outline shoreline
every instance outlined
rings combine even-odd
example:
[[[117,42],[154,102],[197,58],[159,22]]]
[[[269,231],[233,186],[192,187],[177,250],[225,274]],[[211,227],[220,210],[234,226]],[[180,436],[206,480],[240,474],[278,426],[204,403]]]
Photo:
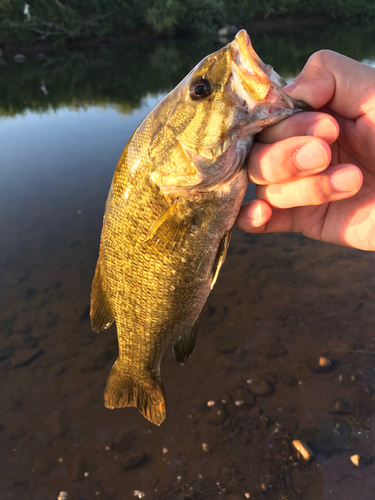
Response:
[[[152,35],[146,32],[141,32],[121,36],[96,38],[70,41],[69,40],[47,41],[34,40],[28,43],[12,42],[12,41],[0,43],[0,48],[4,55],[14,55],[18,53],[29,54],[44,52],[57,52],[71,49],[90,48],[109,46],[119,44],[143,43],[167,40],[195,40],[197,37],[189,36],[181,36],[169,37]],[[246,29],[250,34],[255,33],[266,33],[272,31],[285,31],[290,30],[298,32],[307,28],[312,29],[326,28],[330,26],[335,26],[346,25],[347,23],[333,20],[326,14],[311,16],[307,18],[295,15],[282,16],[266,20],[260,20],[249,22],[243,21],[231,26],[224,26],[221,28],[229,28],[228,36],[217,38],[225,44],[225,39],[231,40],[235,33],[241,29]],[[352,23],[351,26],[360,25],[362,23]]]

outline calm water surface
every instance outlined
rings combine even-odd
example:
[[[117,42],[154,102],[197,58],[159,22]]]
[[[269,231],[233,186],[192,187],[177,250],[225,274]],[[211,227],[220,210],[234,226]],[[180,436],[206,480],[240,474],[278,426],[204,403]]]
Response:
[[[104,205],[115,165],[134,129],[152,108],[204,55],[220,47],[220,43],[195,42],[116,47],[27,57],[23,65],[6,57],[0,75],[1,300],[0,320],[1,328],[0,362],[2,407],[0,416],[1,470],[0,498],[12,499],[55,499],[64,490],[70,499],[148,499],[191,499],[242,498],[280,500],[373,499],[375,490],[374,437],[375,329],[375,291],[374,254],[312,242],[299,235],[245,235],[235,230],[227,262],[202,314],[196,351],[182,369],[168,351],[163,362],[163,377],[168,398],[168,418],[160,429],[151,425],[134,408],[110,412],[103,407],[103,386],[117,352],[115,327],[97,336],[90,329],[88,313],[89,292],[97,257]],[[252,37],[256,51],[287,80],[298,74],[309,55],[320,48],[331,48],[374,66],[375,49],[372,30],[329,30],[322,33],[273,33]],[[315,457],[305,464],[292,446],[294,438],[308,444]],[[326,355],[334,363],[326,373],[318,373],[317,360]],[[357,468],[349,458],[360,453],[363,465]]]

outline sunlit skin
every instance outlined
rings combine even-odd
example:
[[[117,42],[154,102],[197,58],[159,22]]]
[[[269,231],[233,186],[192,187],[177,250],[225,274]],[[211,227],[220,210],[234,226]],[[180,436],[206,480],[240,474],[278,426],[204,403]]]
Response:
[[[296,80],[283,90],[294,98],[302,99],[318,111],[301,113],[262,131],[252,149],[248,161],[249,180],[257,184],[256,193],[258,199],[243,205],[236,223],[244,231],[256,233],[281,232],[299,232],[311,238],[366,250],[375,250],[375,69],[334,52],[324,50],[313,54]]]

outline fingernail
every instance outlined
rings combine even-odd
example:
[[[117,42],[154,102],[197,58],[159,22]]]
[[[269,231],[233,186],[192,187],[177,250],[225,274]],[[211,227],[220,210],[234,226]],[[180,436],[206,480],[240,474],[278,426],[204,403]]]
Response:
[[[285,93],[289,95],[289,93],[293,91],[297,86],[297,85],[296,81],[293,81],[282,88],[282,89]]]
[[[330,143],[334,142],[337,138],[338,134],[337,128],[335,126],[330,120],[326,118],[322,118],[313,123],[307,130],[307,134],[313,136],[319,137],[323,139],[327,142]]]
[[[337,191],[342,192],[349,192],[356,188],[358,183],[359,177],[358,172],[352,168],[348,167],[346,168],[342,167],[334,172],[331,176],[331,179],[330,179],[332,187]]]
[[[261,218],[262,214],[262,211],[260,203],[256,201],[255,200],[253,204],[250,208],[249,206],[248,215],[248,217],[251,221],[253,223]]]
[[[327,164],[327,152],[319,143],[311,142],[306,144],[301,148],[295,151],[293,157],[295,163],[298,168],[302,170],[314,170],[322,168]]]

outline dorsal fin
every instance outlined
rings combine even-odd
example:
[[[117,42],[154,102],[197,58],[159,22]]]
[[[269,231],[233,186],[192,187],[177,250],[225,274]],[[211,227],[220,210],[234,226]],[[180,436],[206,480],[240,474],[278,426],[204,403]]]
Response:
[[[191,355],[194,349],[196,341],[197,335],[198,319],[192,327],[191,327],[174,342],[172,348],[174,354],[176,359],[179,364],[183,365]]]
[[[100,259],[99,257],[96,268],[91,291],[91,305],[90,310],[91,328],[98,333],[110,327],[114,320],[114,318],[110,308],[108,300],[102,286]]]

